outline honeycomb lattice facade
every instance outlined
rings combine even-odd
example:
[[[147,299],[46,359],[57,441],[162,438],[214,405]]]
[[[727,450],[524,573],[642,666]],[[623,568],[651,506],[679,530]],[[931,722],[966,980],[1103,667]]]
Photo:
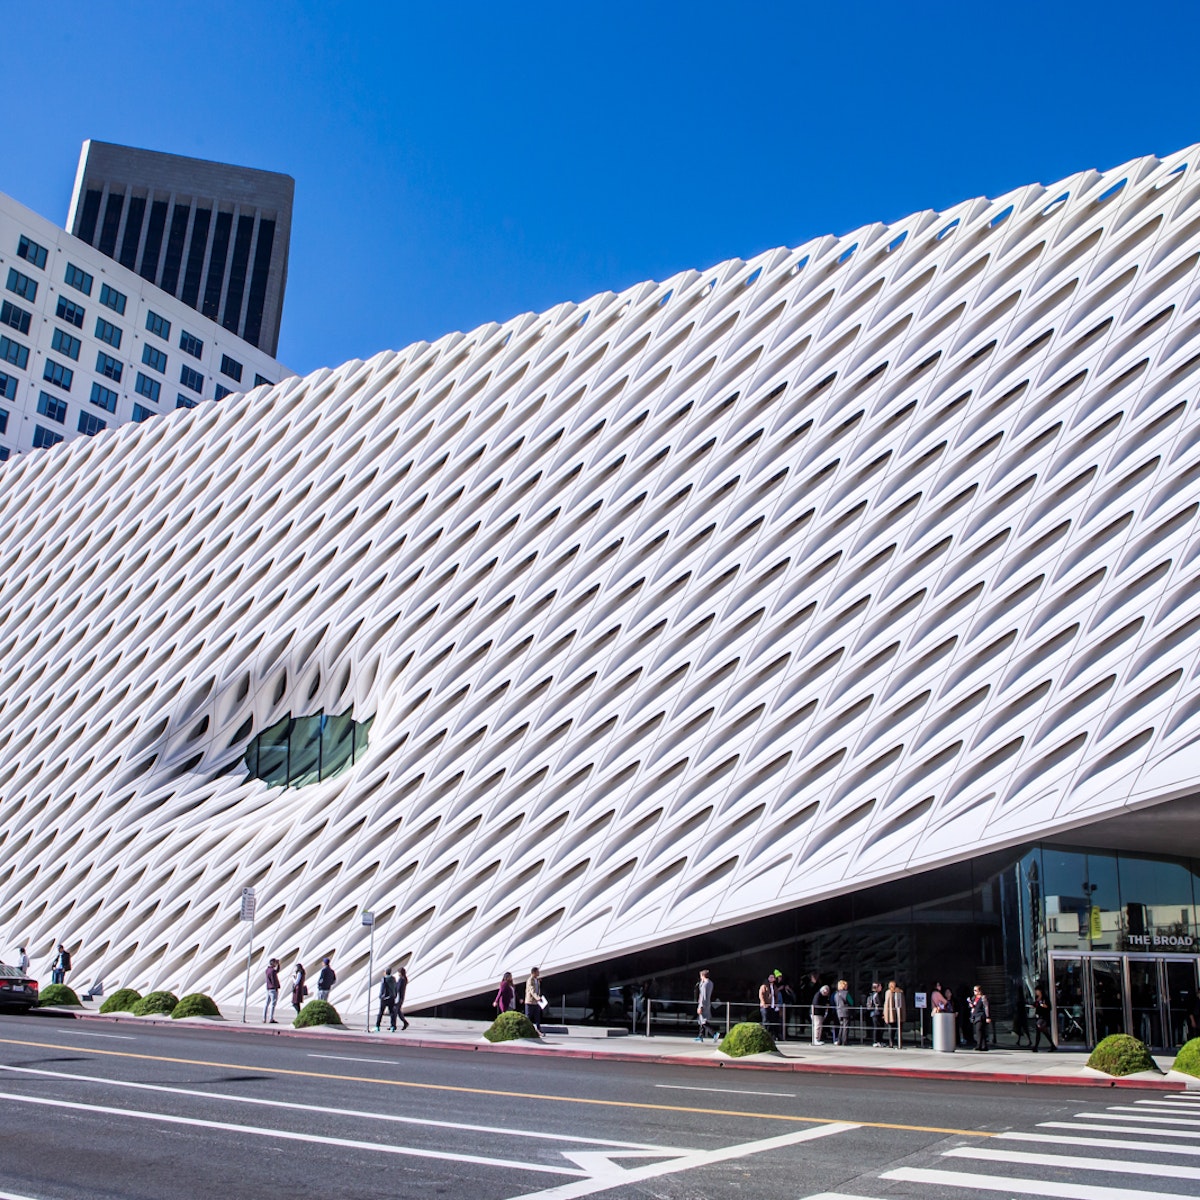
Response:
[[[0,473],[0,938],[29,943],[37,967],[60,937],[76,949],[77,979],[240,996],[247,930],[237,921],[240,888],[254,884],[259,900],[255,961],[336,952],[347,987],[360,988],[367,943],[359,911],[376,911],[376,960],[408,961],[413,1005],[484,990],[501,970],[588,963],[1180,795],[1200,787],[1200,273],[1199,148],[859,230],[455,335],[13,462]],[[247,773],[247,746],[288,714],[372,717],[368,746],[347,769],[304,786],[273,787]]]

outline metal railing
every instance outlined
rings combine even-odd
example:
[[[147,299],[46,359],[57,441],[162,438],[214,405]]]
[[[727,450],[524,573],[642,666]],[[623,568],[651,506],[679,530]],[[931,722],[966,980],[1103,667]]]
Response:
[[[696,1001],[639,997],[630,1016],[632,1032],[646,1035],[695,1033],[698,1027]],[[770,1026],[777,1040],[814,1042],[811,1004],[780,1005]],[[872,1022],[871,1011],[864,1006],[851,1006],[846,1044],[870,1046],[877,1042],[888,1044],[889,1034],[880,1009],[878,1026]],[[712,1004],[713,1020],[710,1025],[726,1035],[734,1024],[744,1021],[761,1022],[761,1007],[755,1003],[717,1001]],[[929,1020],[924,1010],[909,1012],[897,1038],[901,1046],[923,1046],[930,1043],[932,1034]],[[822,1041],[828,1044],[840,1039],[841,1026],[831,1007],[830,1014],[822,1019]]]

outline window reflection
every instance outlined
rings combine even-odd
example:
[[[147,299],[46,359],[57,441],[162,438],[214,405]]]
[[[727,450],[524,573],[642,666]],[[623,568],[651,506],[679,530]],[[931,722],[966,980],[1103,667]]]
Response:
[[[261,779],[270,786],[303,786],[333,777],[362,757],[367,750],[369,733],[374,717],[362,722],[353,720],[351,711],[338,715],[328,715],[321,711],[313,715],[294,717],[289,714],[262,732],[252,741],[243,758],[251,776]]]

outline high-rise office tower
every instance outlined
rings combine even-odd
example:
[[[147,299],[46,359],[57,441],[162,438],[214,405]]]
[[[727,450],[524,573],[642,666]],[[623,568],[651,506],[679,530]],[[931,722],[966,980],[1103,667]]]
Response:
[[[67,225],[70,232],[246,341],[274,356],[277,350],[288,263],[294,180],[282,174],[89,140],[83,144]]]

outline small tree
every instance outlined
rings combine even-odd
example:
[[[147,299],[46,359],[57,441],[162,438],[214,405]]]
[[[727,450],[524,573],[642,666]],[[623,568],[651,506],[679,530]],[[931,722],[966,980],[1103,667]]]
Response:
[[[297,1028],[303,1028],[324,1025],[338,1025],[342,1024],[339,1014],[334,1006],[318,999],[309,1001],[295,1018],[292,1025]]]
[[[1189,1040],[1180,1050],[1173,1064],[1174,1070],[1193,1076],[1200,1077],[1200,1036]]]
[[[181,999],[170,1014],[173,1019],[180,1019],[190,1017],[220,1017],[220,1012],[218,1006],[210,997],[204,994],[189,994]]]
[[[495,1043],[528,1038],[537,1039],[539,1035],[533,1023],[523,1014],[514,1010],[500,1013],[483,1036],[490,1042]]]
[[[142,998],[140,993],[134,988],[121,988],[107,997],[100,1006],[99,1012],[103,1014],[125,1012],[131,1012],[138,1001]]]
[[[38,1007],[81,1006],[78,996],[72,989],[64,984],[50,984],[39,992]]]
[[[179,1001],[175,995],[168,991],[156,991],[147,994],[134,1004],[131,1011],[136,1016],[156,1015],[171,1015]]]
[[[1114,1077],[1120,1077],[1143,1071],[1159,1071],[1145,1043],[1128,1034],[1114,1034],[1105,1038],[1097,1045],[1088,1059],[1087,1066]]]
[[[743,1022],[734,1026],[718,1046],[719,1051],[731,1057],[742,1057],[753,1054],[777,1051],[776,1043],[770,1032],[761,1024],[754,1022]]]

